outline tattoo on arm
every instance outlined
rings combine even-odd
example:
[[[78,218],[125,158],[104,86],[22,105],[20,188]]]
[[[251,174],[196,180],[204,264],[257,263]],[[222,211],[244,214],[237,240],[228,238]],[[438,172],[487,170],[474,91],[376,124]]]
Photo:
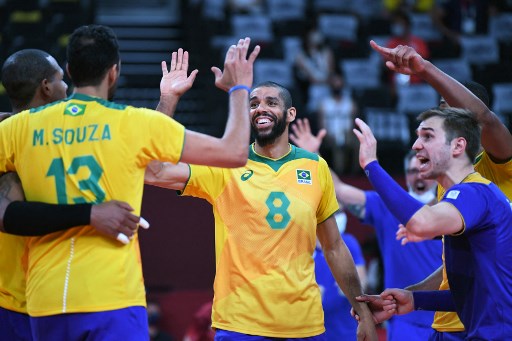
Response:
[[[346,205],[347,210],[353,214],[355,216],[360,219],[364,219],[365,213],[365,205],[357,204],[348,204],[350,205]]]
[[[0,201],[8,203],[19,200],[23,200],[23,194],[20,180],[16,173],[6,173],[0,177]]]

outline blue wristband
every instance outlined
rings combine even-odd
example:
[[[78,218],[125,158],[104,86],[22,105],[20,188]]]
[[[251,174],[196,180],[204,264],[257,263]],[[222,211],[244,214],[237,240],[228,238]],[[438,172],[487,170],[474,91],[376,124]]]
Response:
[[[247,91],[249,94],[251,90],[248,86],[244,85],[236,85],[232,87],[231,87],[228,92],[228,94],[230,94],[234,91],[242,89],[247,90]]]
[[[379,165],[378,161],[373,161],[364,168],[367,176],[375,189],[391,213],[405,226],[413,215],[425,205],[411,196]]]
[[[413,291],[414,307],[415,310],[437,311],[450,312],[455,312],[456,310],[455,304],[450,290],[438,290],[434,291]]]

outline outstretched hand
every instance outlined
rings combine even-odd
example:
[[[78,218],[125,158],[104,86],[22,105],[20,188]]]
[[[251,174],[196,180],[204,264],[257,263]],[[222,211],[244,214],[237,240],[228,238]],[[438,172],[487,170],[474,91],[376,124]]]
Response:
[[[360,143],[359,156],[359,160],[360,166],[364,169],[367,165],[373,161],[377,160],[377,142],[369,126],[365,122],[358,118],[355,119],[355,124],[359,129],[354,128],[353,131]]]
[[[420,73],[425,69],[426,61],[412,47],[400,45],[392,49],[378,45],[375,41],[371,40],[370,43],[371,47],[381,55],[386,61],[386,66],[393,71],[408,75]]]
[[[396,233],[396,240],[401,240],[401,245],[405,245],[409,242],[420,242],[428,239],[429,238],[422,237],[415,234],[406,228],[403,224],[399,224],[399,227]]]
[[[231,45],[226,54],[224,65],[224,70],[222,71],[217,67],[212,67],[211,69],[215,76],[215,85],[222,90],[227,91],[232,87],[236,85],[244,85],[248,87],[252,87],[253,77],[253,68],[254,62],[260,51],[260,46],[257,45],[247,59],[247,55],[250,44],[250,38],[243,39],[240,39],[237,45]]]
[[[198,70],[196,69],[191,72],[187,77],[189,64],[189,54],[180,47],[177,52],[172,52],[172,57],[169,71],[166,61],[162,61],[161,65],[162,67],[162,78],[160,84],[160,91],[162,96],[171,96],[180,97],[191,88],[195,80]]]
[[[290,140],[297,146],[311,152],[318,154],[322,142],[327,133],[325,129],[321,129],[316,136],[312,134],[308,118],[302,119],[297,119],[295,123],[291,126],[292,132],[290,135]]]

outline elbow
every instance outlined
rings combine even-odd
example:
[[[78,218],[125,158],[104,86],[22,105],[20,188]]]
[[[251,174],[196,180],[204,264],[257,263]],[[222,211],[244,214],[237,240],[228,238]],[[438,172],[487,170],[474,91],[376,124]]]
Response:
[[[427,221],[421,217],[417,217],[413,216],[409,221],[407,224],[406,228],[411,232],[417,236],[423,238],[427,239],[428,238],[432,238],[436,235],[433,233],[432,229]]]
[[[237,168],[242,167],[246,165],[248,160],[248,148],[244,148],[243,150],[240,150],[232,153],[230,158],[227,162],[225,167],[230,168]]]

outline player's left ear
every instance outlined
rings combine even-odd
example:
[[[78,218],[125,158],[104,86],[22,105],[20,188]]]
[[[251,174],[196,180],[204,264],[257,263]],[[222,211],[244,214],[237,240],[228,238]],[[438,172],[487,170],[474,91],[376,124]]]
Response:
[[[467,143],[466,139],[462,137],[457,137],[459,138],[456,138],[452,141],[453,155],[456,156],[460,155],[466,152]]]
[[[296,117],[296,109],[295,107],[291,107],[287,110],[286,117],[286,122],[290,123],[294,121]]]

